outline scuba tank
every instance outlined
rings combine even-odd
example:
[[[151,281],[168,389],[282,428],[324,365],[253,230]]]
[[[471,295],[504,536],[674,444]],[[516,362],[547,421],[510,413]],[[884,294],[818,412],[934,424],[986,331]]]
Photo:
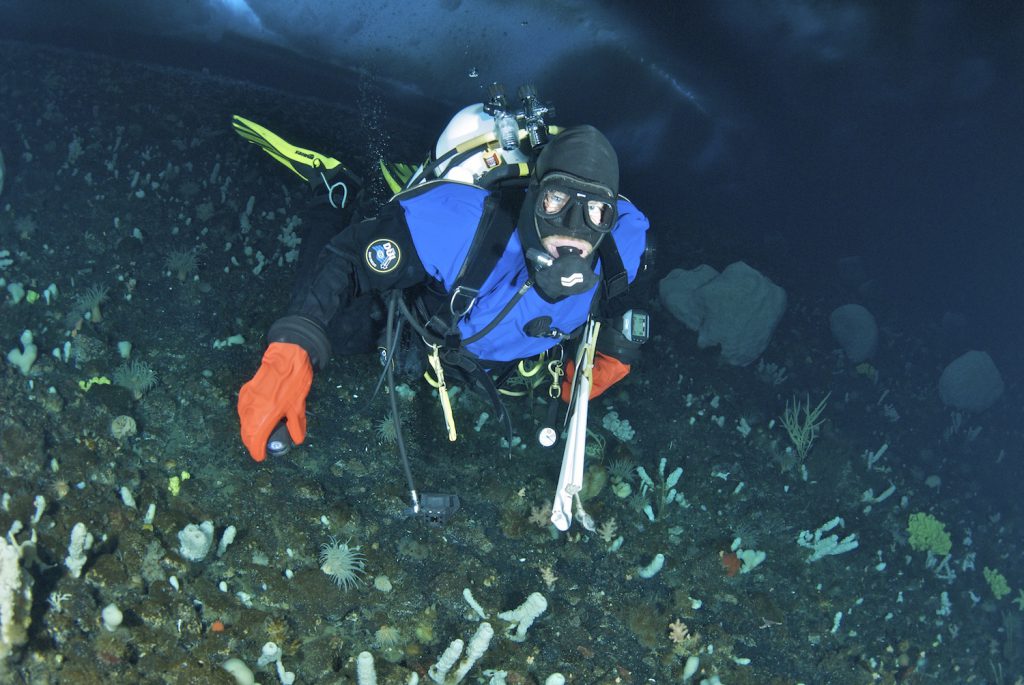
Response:
[[[450,180],[488,188],[499,180],[528,177],[532,162],[550,136],[558,133],[558,128],[545,123],[545,115],[554,115],[554,109],[540,102],[533,85],[521,86],[518,91],[519,108],[510,106],[501,83],[493,83],[489,88],[489,101],[467,106],[454,115],[440,135],[427,161],[411,172],[401,189],[408,189],[421,183],[438,179]]]

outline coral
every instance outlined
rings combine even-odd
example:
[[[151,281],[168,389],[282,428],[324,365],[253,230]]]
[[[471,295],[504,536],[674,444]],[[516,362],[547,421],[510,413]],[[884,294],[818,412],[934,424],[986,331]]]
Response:
[[[596,532],[604,542],[609,543],[614,539],[618,531],[618,526],[614,517],[608,519],[598,527]]]
[[[124,415],[120,415],[111,420],[110,430],[113,437],[118,440],[124,440],[125,438],[133,436],[137,434],[137,422],[130,416]]]
[[[329,542],[322,545],[320,550],[319,561],[321,570],[331,578],[333,582],[345,590],[360,584],[362,581],[361,577],[364,573],[365,559],[358,546],[349,547],[348,542],[342,543],[332,537]]]
[[[104,358],[108,351],[107,345],[103,341],[91,336],[80,334],[72,339],[70,359],[77,367],[82,367],[92,361]],[[67,325],[73,328],[81,322],[81,313],[73,313],[73,316],[69,316],[66,320]]]
[[[642,512],[651,502],[650,495],[647,490],[637,490],[630,495],[627,501],[627,503],[630,509],[638,513]]]
[[[167,254],[164,264],[164,269],[176,276],[179,281],[184,282],[198,269],[197,257],[194,250],[173,250]]]
[[[542,580],[549,589],[558,580],[558,576],[554,572],[552,566],[541,566],[539,569]]]
[[[601,434],[588,428],[586,434],[589,439],[585,445],[585,452],[588,460],[598,460],[603,459],[606,449],[606,438]]]
[[[27,215],[18,217],[14,223],[14,229],[19,238],[26,240],[31,240],[39,227],[33,217]]]
[[[285,653],[293,653],[299,650],[300,644],[298,640],[291,636],[292,628],[287,619],[288,618],[275,616],[267,619],[264,624],[266,634],[270,641],[280,646]]]
[[[800,459],[803,460],[819,434],[820,427],[824,420],[819,418],[826,406],[831,393],[828,393],[812,411],[809,396],[805,405],[794,398],[792,404],[787,402],[786,408],[781,420],[793,444]]]
[[[763,357],[759,360],[756,370],[756,374],[759,380],[772,386],[777,386],[783,383],[787,378],[787,368],[774,363],[766,363]]]
[[[397,433],[394,419],[390,414],[376,423],[376,436],[379,442],[387,444],[394,444],[397,439]]]
[[[690,637],[689,630],[685,623],[678,619],[669,625],[669,637],[670,641],[677,644],[682,642]]]
[[[48,487],[49,491],[57,501],[61,500],[69,494],[71,487],[70,483],[65,479],[58,479],[51,482]]]
[[[929,551],[938,555],[944,555],[949,554],[951,547],[951,540],[944,524],[929,514],[922,512],[910,514],[907,530],[909,534],[909,544],[916,551]]]
[[[531,506],[531,512],[527,522],[545,528],[551,524],[551,505]]]
[[[983,570],[983,574],[993,594],[997,599],[1001,599],[1012,592],[1004,575],[997,570],[986,567]]]
[[[102,321],[102,313],[99,306],[109,300],[108,296],[109,288],[104,286],[94,286],[87,289],[76,297],[74,301],[75,315],[83,315],[87,312],[91,321],[95,323]]]
[[[626,458],[618,458],[610,461],[608,467],[608,474],[610,479],[613,484],[624,482],[631,482],[635,477],[635,468],[636,464],[631,460]]]
[[[673,646],[672,652],[677,655],[692,654],[698,650],[701,639],[701,635],[691,631],[687,625],[679,619],[677,619],[668,625],[668,637]]]
[[[113,375],[113,383],[130,391],[137,401],[150,389],[155,386],[157,378],[154,370],[146,362],[132,361],[123,364],[116,369]]]
[[[584,474],[581,490],[578,493],[580,500],[585,502],[594,498],[603,490],[607,483],[608,479],[607,472],[603,466],[599,465],[589,465]]]
[[[720,560],[722,565],[725,570],[726,575],[731,577],[736,575],[741,570],[742,564],[741,560],[735,552],[728,552],[720,551]]]
[[[621,442],[626,443],[632,441],[635,436],[635,431],[628,420],[621,418],[616,410],[611,410],[602,418],[602,426]]]
[[[397,426],[393,416],[389,413],[388,415],[374,423],[375,437],[379,443],[386,446],[394,446],[397,442],[398,428],[403,428],[402,437],[408,451],[417,450],[417,439],[405,429],[404,431],[405,423]],[[399,421],[403,421],[400,414]]]
[[[22,567],[32,560],[35,550],[35,532],[33,531],[31,540],[19,544],[13,537],[17,530],[13,526],[5,539],[0,535],[0,662],[28,641],[28,630],[31,623],[31,616],[33,577]]]
[[[399,646],[403,644],[404,640],[398,628],[387,625],[383,625],[376,630],[375,635],[375,641],[381,648],[386,649]]]

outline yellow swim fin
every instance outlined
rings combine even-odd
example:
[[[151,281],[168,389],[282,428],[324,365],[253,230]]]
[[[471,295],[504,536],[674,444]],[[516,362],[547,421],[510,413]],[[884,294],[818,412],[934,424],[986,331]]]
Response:
[[[322,183],[328,200],[333,207],[345,207],[349,198],[350,184],[354,194],[362,184],[362,180],[339,161],[326,155],[290,144],[282,138],[261,125],[237,115],[233,115],[232,124],[236,132],[246,140],[259,146],[269,155],[306,181],[315,189]]]
[[[340,161],[320,153],[293,145],[268,129],[250,120],[234,114],[232,124],[236,132],[245,139],[261,147],[265,152],[311,184],[321,180],[320,175],[322,171],[329,178],[336,170],[344,171],[354,176]]]

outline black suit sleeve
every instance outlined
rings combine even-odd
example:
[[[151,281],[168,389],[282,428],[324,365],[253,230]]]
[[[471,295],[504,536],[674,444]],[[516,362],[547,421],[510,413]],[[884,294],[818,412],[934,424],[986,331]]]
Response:
[[[316,369],[322,369],[331,354],[326,332],[332,319],[343,315],[353,298],[366,293],[405,288],[426,281],[426,273],[416,253],[400,202],[392,202],[385,206],[377,217],[353,224],[334,236],[314,257],[299,261],[300,272],[286,315],[272,326],[268,335],[271,342],[292,342],[300,345],[309,353]],[[327,217],[318,216],[313,220],[331,220]]]

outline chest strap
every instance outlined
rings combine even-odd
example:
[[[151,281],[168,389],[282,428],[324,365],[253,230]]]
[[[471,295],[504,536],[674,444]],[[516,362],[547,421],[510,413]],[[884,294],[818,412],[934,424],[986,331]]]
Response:
[[[490,194],[485,200],[483,211],[472,241],[448,295],[427,323],[427,328],[441,339],[444,349],[458,349],[463,343],[457,323],[468,314],[476,303],[480,290],[502,256],[514,229],[522,199],[522,189],[504,189]],[[499,316],[507,315],[507,308]],[[492,329],[495,322],[487,330]]]

